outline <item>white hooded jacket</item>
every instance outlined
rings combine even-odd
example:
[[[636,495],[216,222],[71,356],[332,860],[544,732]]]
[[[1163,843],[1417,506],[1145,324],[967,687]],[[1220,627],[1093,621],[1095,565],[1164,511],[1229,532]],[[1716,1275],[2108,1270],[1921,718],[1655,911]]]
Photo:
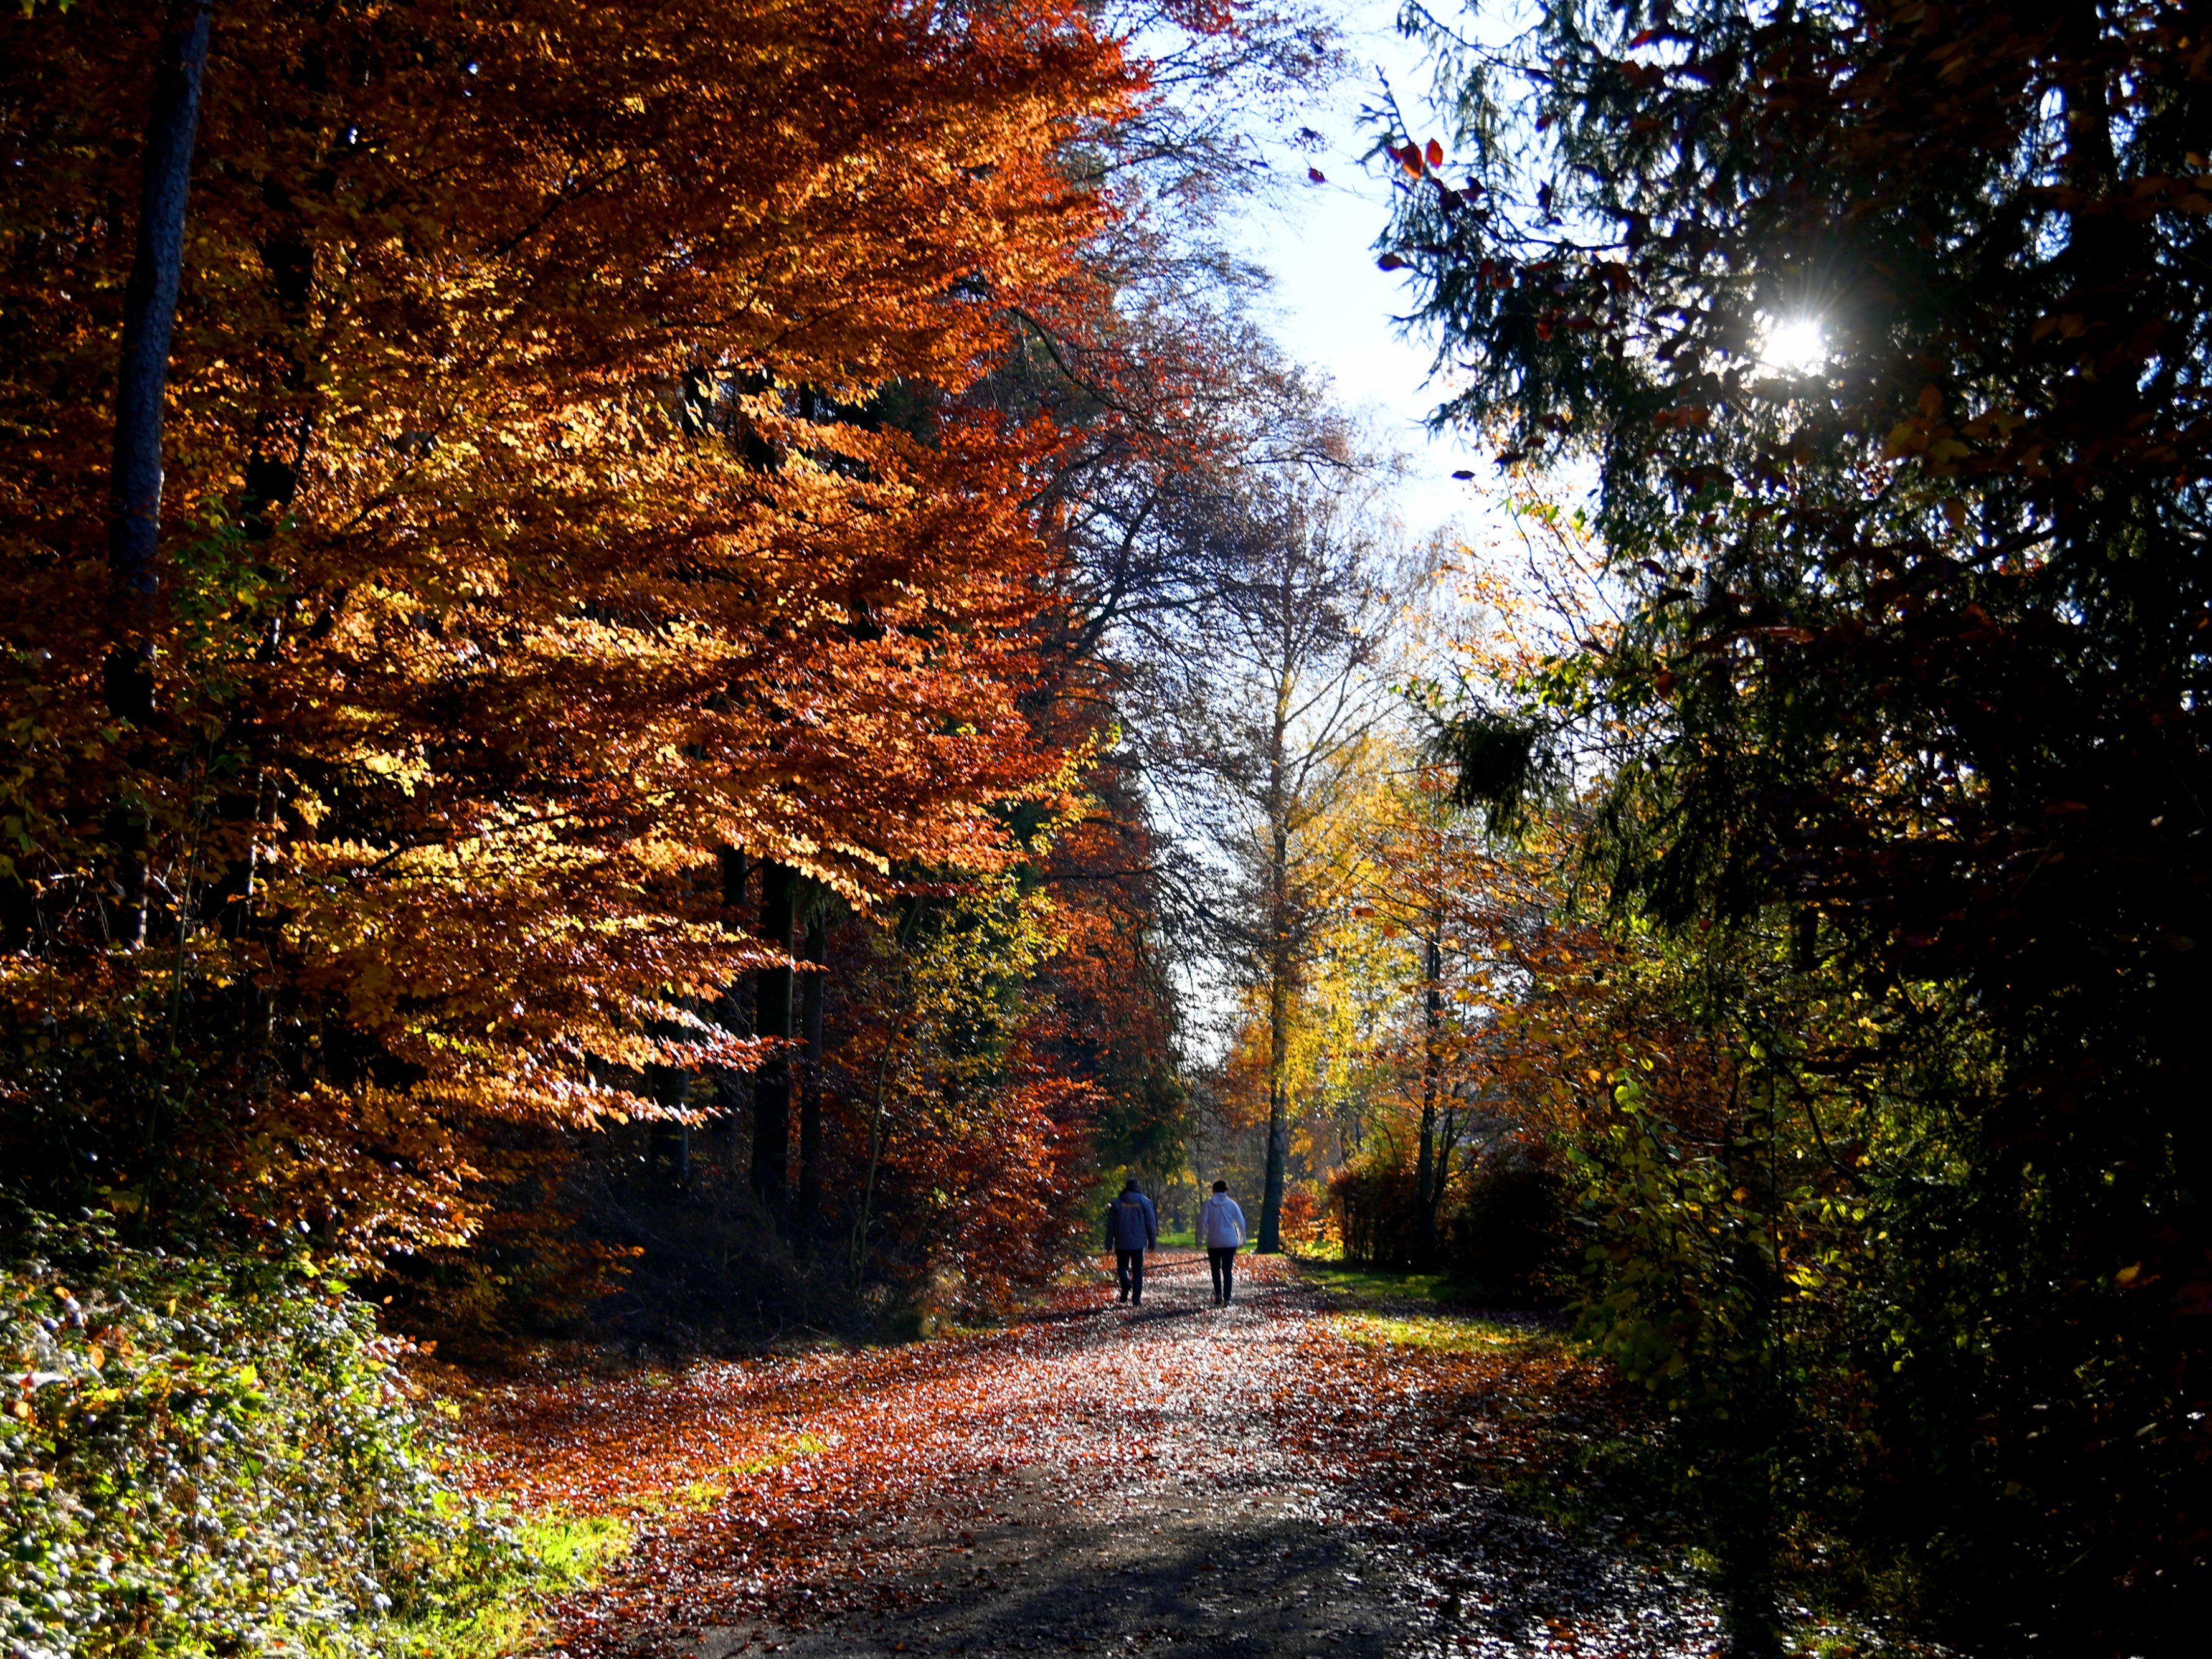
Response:
[[[1200,1208],[1198,1227],[1200,1241],[1208,1249],[1239,1248],[1245,1243],[1245,1220],[1240,1207],[1227,1194],[1217,1194],[1209,1198]]]

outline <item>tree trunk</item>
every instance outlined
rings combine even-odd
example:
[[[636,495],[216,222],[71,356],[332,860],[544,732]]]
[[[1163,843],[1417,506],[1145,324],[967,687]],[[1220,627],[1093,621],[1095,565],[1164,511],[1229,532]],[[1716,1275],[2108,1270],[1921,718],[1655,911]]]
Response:
[[[750,1097],[750,1075],[734,1067],[719,1068],[714,1082],[720,1133],[733,1162],[744,1141]],[[726,845],[719,850],[724,925],[728,931],[741,932],[748,898],[750,861],[744,851]],[[743,975],[723,989],[719,1014],[724,1029],[738,1036],[752,1035],[751,1005],[756,989]]]
[[[823,904],[817,901],[809,917],[805,933],[804,959],[818,969],[805,975],[801,996],[801,1031],[803,1045],[799,1077],[799,1140],[800,1162],[798,1212],[801,1227],[811,1226],[818,1217],[821,1194],[822,1160],[822,1079],[825,975],[817,967],[827,961],[828,917]]]
[[[111,486],[106,697],[111,714],[141,728],[151,720],[166,383],[181,276],[184,226],[210,30],[211,0],[170,0],[143,151],[141,201],[131,270],[125,293],[121,355],[117,380]],[[143,802],[118,802],[116,827],[122,894],[113,927],[118,942],[132,950],[143,945],[146,935],[149,825]]]
[[[1269,1050],[1267,1068],[1269,1109],[1265,1181],[1256,1249],[1263,1254],[1281,1252],[1280,1219],[1287,1179],[1287,1103],[1291,981],[1291,922],[1289,885],[1289,790],[1287,746],[1291,684],[1287,673],[1278,679],[1269,757],[1268,810],[1271,841],[1267,910],[1268,945]]]
[[[1778,1084],[1771,1079],[1764,1106],[1732,1091],[1717,1150],[1727,1185],[1735,1189],[1727,1231],[1715,1228],[1715,1264],[1727,1274],[1726,1343],[1706,1354],[1700,1380],[1708,1402],[1696,1420],[1686,1421],[1686,1449],[1702,1474],[1704,1520],[1712,1540],[1722,1617],[1731,1659],[1778,1659],[1783,1652],[1776,1569],[1778,1532],[1777,1479],[1783,1464],[1791,1413],[1785,1406],[1784,1340],[1780,1326],[1782,1279],[1775,1251],[1774,1111]]]
[[[687,1188],[690,1179],[690,1142],[689,1123],[664,1120],[653,1123],[650,1138],[650,1164],[677,1191]],[[683,1109],[689,1093],[690,1074],[678,1067],[657,1066],[647,1068],[648,1088],[657,1104],[672,1110]]]
[[[1287,1156],[1287,1074],[1291,990],[1288,963],[1279,955],[1271,974],[1269,991],[1270,1043],[1268,1066],[1269,1113],[1265,1181],[1257,1248],[1261,1253],[1274,1254],[1281,1251],[1280,1218],[1286,1183]]]
[[[1437,1219],[1446,1175],[1438,1144],[1442,1006],[1440,936],[1433,929],[1425,940],[1423,1091],[1417,1166],[1417,1200],[1419,1218],[1418,1261],[1424,1268],[1433,1265],[1437,1253]]]
[[[751,1182],[754,1191],[771,1208],[781,1206],[787,1189],[789,1154],[792,1068],[788,1051],[780,1051],[755,1073],[753,1091],[754,1127]],[[791,951],[796,876],[788,866],[766,861],[762,869],[762,895],[757,933],[763,942],[787,954]],[[764,967],[757,972],[755,1033],[763,1038],[787,1040],[793,1035],[793,973],[789,965]]]

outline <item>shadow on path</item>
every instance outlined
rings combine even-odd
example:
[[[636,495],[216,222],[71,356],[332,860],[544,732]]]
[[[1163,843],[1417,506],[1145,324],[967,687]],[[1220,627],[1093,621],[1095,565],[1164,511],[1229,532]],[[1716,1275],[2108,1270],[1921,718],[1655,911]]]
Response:
[[[1455,1445],[1425,1443],[1400,1409],[1421,1389],[1396,1375],[1388,1355],[1352,1349],[1326,1327],[1317,1295],[1278,1261],[1255,1261],[1232,1308],[1215,1309],[1201,1253],[1161,1251],[1141,1309],[1119,1308],[1109,1291],[937,1352],[877,1359],[864,1387],[805,1418],[831,1450],[734,1489],[724,1507],[660,1538],[570,1631],[571,1652],[696,1659],[775,1651],[810,1659],[891,1653],[1422,1656],[1578,1654],[1615,1659],[1686,1659],[1716,1649],[1711,1612],[1683,1584],[1601,1547],[1565,1539],[1474,1482],[1429,1479],[1418,1512],[1394,1507],[1393,1460],[1426,1459],[1430,1474],[1460,1466]],[[1431,1400],[1424,1425],[1478,1425],[1496,1402],[1474,1395]]]

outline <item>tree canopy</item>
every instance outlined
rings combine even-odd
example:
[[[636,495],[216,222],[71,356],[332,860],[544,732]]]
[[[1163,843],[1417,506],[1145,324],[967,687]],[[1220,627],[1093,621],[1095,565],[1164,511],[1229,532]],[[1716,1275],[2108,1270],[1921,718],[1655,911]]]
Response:
[[[175,353],[154,687],[140,719],[108,712],[98,543],[112,335],[155,21],[136,8],[47,9],[15,26],[10,79],[6,541],[10,579],[9,993],[24,1144],[47,1158],[97,1152],[126,1200],[156,1177],[133,1156],[178,1066],[253,1103],[252,1128],[229,1112],[219,1156],[272,1220],[449,1232],[452,1196],[389,1192],[398,1162],[437,1185],[436,1123],[471,1113],[573,1124],[645,1108],[614,1068],[738,1057],[679,1006],[717,993],[753,959],[692,874],[722,846],[789,863],[855,898],[881,894],[895,865],[1001,860],[1009,847],[988,807],[1043,787],[1060,763],[1017,709],[1048,554],[1025,501],[1057,439],[960,403],[998,351],[1003,307],[1077,303],[1078,248],[1103,208],[1057,161],[1076,133],[1127,106],[1137,76],[1078,12],[1018,7],[947,17],[902,8],[449,8],[223,7],[215,22]],[[130,821],[141,823],[161,951],[105,950]],[[308,1142],[345,1170],[290,1194],[273,1154]]]
[[[1736,941],[1778,932],[1783,969],[1827,976],[1864,1006],[1873,1037],[1838,1029],[1778,1069],[1792,1107],[1836,1094],[1903,1133],[1841,1148],[1845,1192],[1881,1197],[1882,1222],[1859,1247],[1888,1260],[1858,1341],[1887,1356],[1866,1384],[1897,1415],[1877,1469],[1945,1519],[1882,1522],[1936,1550],[2016,1552],[1964,1618],[2106,1644],[2138,1640],[2202,1566],[2203,1316],[2212,1297],[2203,1064],[2191,1012],[2204,999],[2207,573],[2206,261],[2212,59],[2190,9],[2161,5],[1547,5],[1525,36],[1500,46],[1416,8],[1449,83],[1462,179],[1426,134],[1388,135],[1404,177],[1390,253],[1465,389],[1440,416],[1496,431],[1504,466],[1565,459],[1594,469],[1593,526],[1629,606],[1619,635],[1520,676],[1516,697],[1462,726],[1462,750],[1480,763],[1579,752],[1607,778],[1590,839],[1618,902],[1660,926]],[[1523,764],[1472,769],[1475,793],[1509,793]]]

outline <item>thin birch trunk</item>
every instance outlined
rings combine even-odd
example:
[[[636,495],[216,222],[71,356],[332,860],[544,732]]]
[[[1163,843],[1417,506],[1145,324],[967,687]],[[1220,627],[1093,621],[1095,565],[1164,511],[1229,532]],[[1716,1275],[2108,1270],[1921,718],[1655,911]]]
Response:
[[[1269,1029],[1268,1079],[1269,1113],[1264,1187],[1257,1249],[1273,1255],[1282,1250],[1280,1220],[1287,1180],[1288,1084],[1292,953],[1289,860],[1290,810],[1287,743],[1293,680],[1289,672],[1279,674],[1270,742],[1267,805],[1271,840],[1267,901]],[[1287,636],[1290,616],[1285,595],[1284,629]],[[1283,659],[1287,665],[1291,655],[1286,636]]]

